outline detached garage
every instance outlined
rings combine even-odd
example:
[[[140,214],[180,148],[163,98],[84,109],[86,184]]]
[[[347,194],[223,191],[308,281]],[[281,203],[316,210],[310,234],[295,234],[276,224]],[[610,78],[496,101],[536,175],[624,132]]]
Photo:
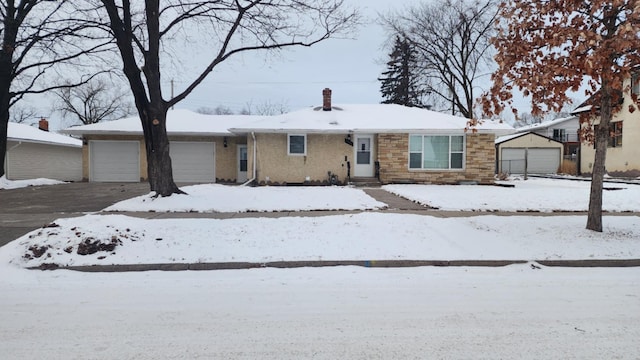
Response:
[[[78,181],[82,179],[82,141],[68,136],[54,133],[48,131],[48,121],[40,120],[39,128],[23,124],[8,123],[7,145],[5,161],[5,175],[8,180],[19,180],[39,178],[46,178],[64,181]]]
[[[496,140],[496,157],[497,161],[496,168],[496,173],[522,174],[526,173],[533,174],[553,174],[557,173],[563,158],[563,143],[532,132],[527,133],[515,134],[501,137]]]

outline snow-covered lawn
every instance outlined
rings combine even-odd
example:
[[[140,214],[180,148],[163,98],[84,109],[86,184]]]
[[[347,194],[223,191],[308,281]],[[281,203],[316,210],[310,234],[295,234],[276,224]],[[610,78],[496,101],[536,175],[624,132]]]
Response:
[[[214,184],[204,184],[181,187],[188,195],[175,195],[168,197],[154,197],[155,193],[145,195],[122,201],[104,209],[106,211],[145,211],[168,212],[245,212],[252,211],[259,212],[282,211],[342,210],[359,210],[384,208],[386,204],[376,201],[361,190],[345,187],[251,187],[229,186]]]
[[[605,218],[605,232],[599,233],[584,230],[585,216],[547,217],[517,216],[510,217],[494,216],[440,218],[419,215],[380,213],[357,214],[314,217],[253,218],[229,219],[142,219],[118,215],[93,215],[56,220],[56,227],[43,228],[0,248],[0,262],[32,267],[45,263],[64,265],[182,263],[219,262],[257,262],[311,260],[535,260],[558,259],[617,259],[640,258],[640,218],[633,216],[609,216]],[[92,246],[96,252],[85,255],[78,255],[89,250]]]
[[[525,264],[498,268],[441,268],[437,267],[382,269],[352,267],[185,272],[105,273],[47,272],[1,268],[0,293],[0,355],[9,359],[399,359],[637,359],[640,334],[640,268],[532,268]]]
[[[65,182],[50,179],[42,178],[23,180],[10,180],[6,179],[6,175],[3,175],[0,179],[0,189],[14,189],[32,186],[51,185],[55,185],[64,183]]]
[[[513,187],[488,186],[468,185],[390,185],[382,186],[385,190],[422,204],[442,210],[487,211],[538,211],[542,212],[565,211],[587,211],[588,207],[590,182],[555,179],[533,178],[526,180],[518,179],[498,182],[504,184],[516,185]],[[640,185],[605,182],[603,194],[603,210],[613,212],[640,211]]]
[[[0,249],[0,261],[24,267],[36,267],[44,263],[65,266],[104,264],[195,263],[208,262],[253,262],[317,260],[507,260],[588,259],[619,259],[640,258],[640,218],[636,216],[605,216],[603,234],[585,230],[586,216],[484,216],[442,218],[420,215],[366,212],[355,214],[309,217],[270,218],[264,217],[229,219],[144,219],[106,213],[57,220],[53,226],[34,231]],[[156,199],[150,194],[121,202],[106,209],[115,210],[168,212],[175,211],[255,211],[339,209],[372,209],[385,207],[359,189],[339,187],[260,187],[256,188],[216,185],[197,185],[184,188],[189,194]],[[485,208],[496,210],[550,210],[549,206],[555,198],[558,205],[553,208],[568,210],[588,192],[587,183],[563,180],[533,179],[526,181],[514,181],[516,188],[485,186],[461,186],[393,185],[384,188],[417,200],[422,196],[439,201],[448,209],[479,208],[471,204],[490,204]],[[605,192],[605,208],[614,203],[617,211],[634,210],[640,198],[639,185],[617,185],[623,189]]]

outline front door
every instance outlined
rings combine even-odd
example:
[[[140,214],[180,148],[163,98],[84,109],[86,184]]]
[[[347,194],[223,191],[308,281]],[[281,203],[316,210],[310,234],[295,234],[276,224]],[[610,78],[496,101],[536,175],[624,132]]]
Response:
[[[247,145],[238,145],[237,150],[237,160],[238,162],[237,167],[238,171],[237,176],[237,182],[240,183],[247,181],[247,172],[248,162],[247,149]]]
[[[373,142],[374,138],[373,135],[355,135],[354,147],[355,155],[354,177],[373,177],[375,174],[373,155]]]

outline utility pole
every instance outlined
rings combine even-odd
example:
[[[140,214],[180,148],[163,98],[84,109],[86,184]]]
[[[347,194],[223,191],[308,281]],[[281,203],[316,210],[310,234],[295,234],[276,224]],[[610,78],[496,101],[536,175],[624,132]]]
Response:
[[[174,81],[172,78],[170,82],[171,86],[171,99],[175,98],[174,97]],[[174,105],[173,104],[171,108],[172,110],[174,109]]]

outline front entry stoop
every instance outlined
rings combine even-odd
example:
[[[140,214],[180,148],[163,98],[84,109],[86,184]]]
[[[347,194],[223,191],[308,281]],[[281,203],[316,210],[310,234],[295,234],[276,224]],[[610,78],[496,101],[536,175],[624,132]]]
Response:
[[[357,187],[379,187],[381,186],[381,182],[377,178],[373,177],[360,177],[356,178],[351,178],[348,184]]]

